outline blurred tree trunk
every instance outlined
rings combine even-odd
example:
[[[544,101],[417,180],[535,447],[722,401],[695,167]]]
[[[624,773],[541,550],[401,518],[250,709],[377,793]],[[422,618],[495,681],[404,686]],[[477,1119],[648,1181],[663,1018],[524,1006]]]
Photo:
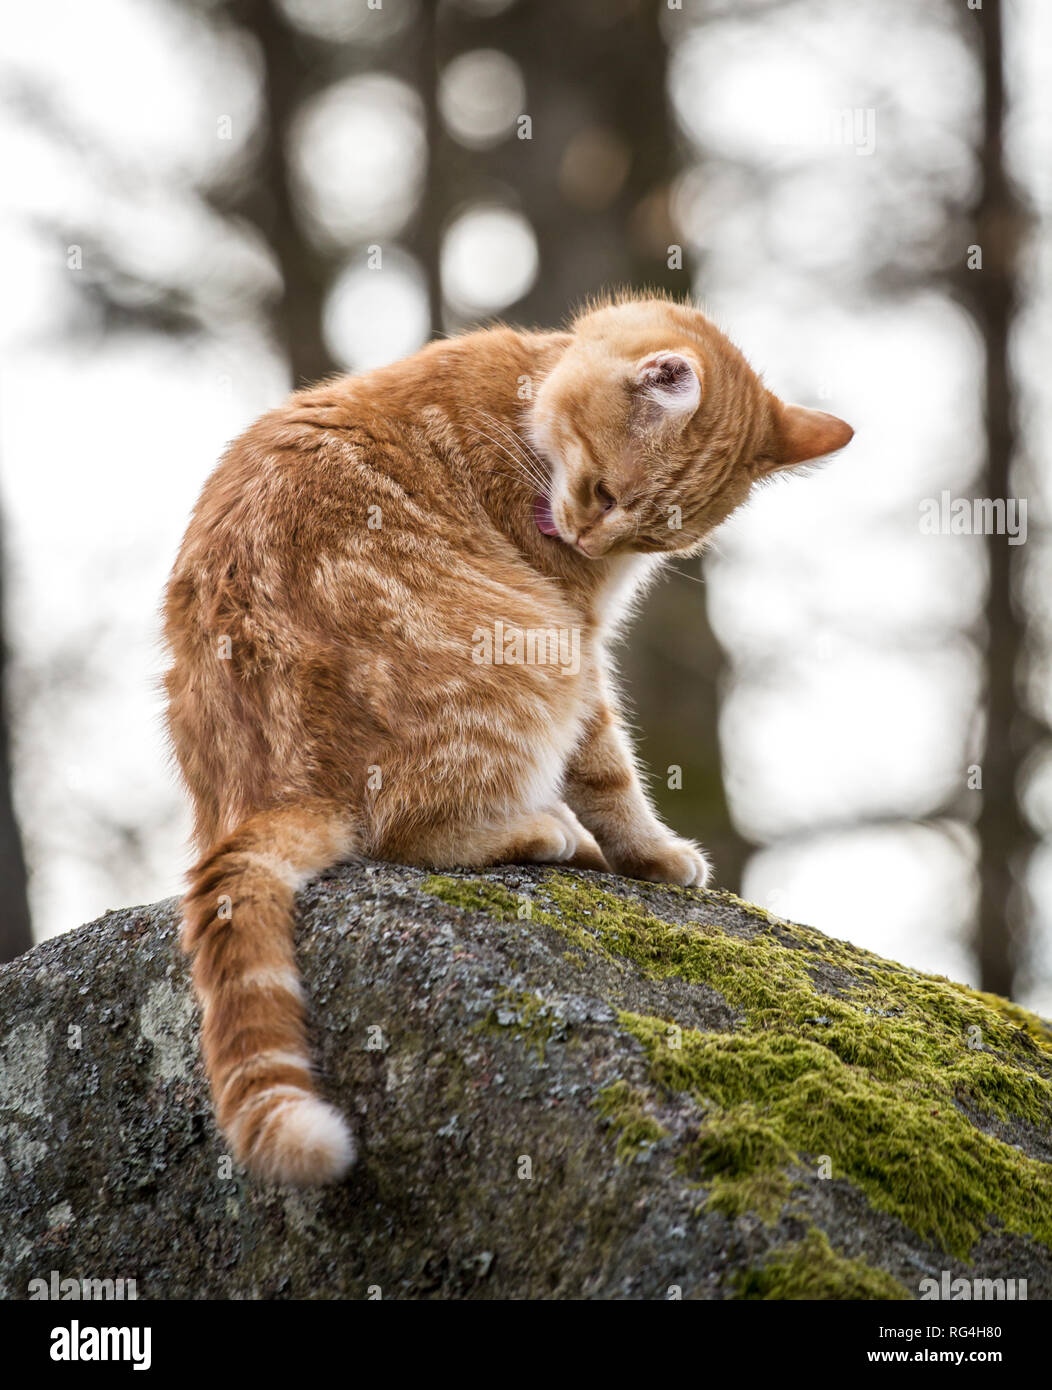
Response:
[[[317,58],[317,46],[288,21],[276,0],[231,0],[227,12],[257,43],[262,63],[262,97],[265,115],[257,178],[244,185],[236,198],[225,203],[223,211],[243,216],[255,225],[275,253],[282,280],[282,289],[270,312],[276,337],[289,359],[294,387],[306,385],[339,369],[324,340],[322,328],[324,303],[333,265],[309,239],[296,213],[288,150],[292,122],[305,101],[327,85],[332,76]]]
[[[423,106],[428,159],[421,199],[406,240],[409,248],[427,277],[428,309],[431,336],[442,333],[444,324],[440,260],[443,227],[448,213],[449,140],[441,121],[438,108],[438,89],[440,50],[438,32],[438,4],[426,4],[414,25],[415,45],[404,55],[402,75],[416,86]]]
[[[982,804],[978,825],[980,848],[980,906],[975,941],[984,989],[1009,995],[1021,960],[1025,926],[1022,879],[1033,836],[1019,805],[1018,790],[1020,767],[1034,739],[1033,722],[1020,712],[1018,688],[1026,633],[1012,596],[1013,549],[1005,536],[991,535],[985,539],[990,578],[985,611],[986,639],[985,747],[981,758]],[[985,425],[986,467],[982,487],[988,498],[1013,497],[1012,466],[1016,443],[1016,392],[1010,364],[1010,340],[1018,300],[1017,257],[1026,215],[1004,165],[1005,98],[1002,0],[988,0],[976,17],[983,85],[983,124],[979,152],[982,182],[974,214],[974,242],[982,248],[982,269],[969,271],[963,279],[964,298],[982,333],[985,350]]]
[[[591,295],[620,286],[665,290],[682,297],[691,291],[690,267],[669,252],[679,242],[670,213],[670,190],[678,165],[678,142],[667,98],[667,52],[659,21],[666,8],[662,0],[579,0],[571,7],[554,0],[530,0],[487,19],[449,8],[441,12],[437,36],[439,69],[460,52],[491,47],[511,55],[524,75],[530,139],[518,138],[518,131],[489,151],[466,151],[440,131],[432,152],[434,177],[444,201],[431,214],[443,218],[469,201],[494,200],[521,208],[537,238],[540,268],[533,288],[504,314],[526,326],[556,327]],[[749,848],[731,822],[723,785],[717,729],[719,688],[725,661],[708,623],[704,590],[673,574],[651,592],[634,627],[623,663],[628,694],[637,716],[638,745],[660,812],[678,832],[696,837],[714,854],[718,883],[738,891]],[[445,326],[453,330],[463,323],[446,305]],[[700,571],[696,562],[678,567],[695,579]],[[437,240],[428,273],[438,275]]]
[[[32,946],[32,933],[27,891],[27,874],[21,838],[13,802],[9,723],[7,699],[7,652],[5,643],[4,572],[2,541],[0,536],[0,964],[11,960]]]

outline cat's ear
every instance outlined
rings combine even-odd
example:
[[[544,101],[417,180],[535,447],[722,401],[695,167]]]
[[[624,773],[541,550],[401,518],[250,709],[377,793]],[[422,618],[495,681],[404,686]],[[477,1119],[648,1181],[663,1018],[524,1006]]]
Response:
[[[853,428],[840,418],[825,412],[796,405],[787,405],[779,402],[776,414],[775,441],[770,469],[787,468],[819,458],[842,448],[850,441],[854,433]]]
[[[635,378],[637,387],[647,402],[657,409],[668,422],[684,423],[696,411],[701,399],[701,385],[700,368],[686,356],[676,351],[661,351],[645,356],[635,366]]]

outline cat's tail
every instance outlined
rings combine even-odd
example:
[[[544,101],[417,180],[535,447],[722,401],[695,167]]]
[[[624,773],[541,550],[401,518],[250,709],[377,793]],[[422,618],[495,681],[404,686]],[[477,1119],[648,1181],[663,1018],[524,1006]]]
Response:
[[[357,1157],[351,1133],[342,1115],[316,1094],[308,1051],[303,985],[294,960],[294,893],[315,873],[354,856],[356,835],[348,808],[326,801],[257,812],[207,853],[189,874],[190,888],[183,902],[183,948],[193,956],[192,977],[202,1011],[202,1051],[219,1123],[238,1161],[262,1178],[304,1186],[339,1181]]]

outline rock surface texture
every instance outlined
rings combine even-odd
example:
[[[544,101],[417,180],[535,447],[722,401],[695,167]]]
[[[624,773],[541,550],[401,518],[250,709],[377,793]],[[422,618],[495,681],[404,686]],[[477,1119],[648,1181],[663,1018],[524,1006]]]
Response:
[[[300,1191],[259,1185],[232,1166],[214,1123],[197,1053],[196,1013],[177,939],[176,903],[120,911],[35,949],[0,972],[0,1294],[19,1300],[47,1281],[134,1280],[137,1298],[578,1298],[582,1299],[919,1298],[942,1278],[1026,1282],[1027,1299],[1052,1297],[1052,1028],[1005,1001],[912,971],[721,894],[657,887],[601,875],[531,867],[450,876],[375,864],[343,868],[314,882],[300,896],[299,955],[311,1002],[312,1032],[323,1093],[350,1116],[362,1155],[340,1188]]]

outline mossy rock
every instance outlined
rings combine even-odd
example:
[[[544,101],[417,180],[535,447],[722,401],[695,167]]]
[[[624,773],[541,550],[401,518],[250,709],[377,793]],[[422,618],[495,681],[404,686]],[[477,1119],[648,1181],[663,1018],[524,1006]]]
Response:
[[[6,1298],[26,1298],[31,1279],[134,1278],[138,1297],[530,1298],[916,1299],[922,1280],[950,1276],[1026,1279],[1029,1299],[1052,1294],[1052,1029],[1009,1002],[913,971],[719,893],[682,890],[544,868],[436,875],[391,865],[345,867],[314,882],[300,896],[299,954],[312,1004],[314,1041],[324,1092],[352,1118],[363,1158],[340,1188],[301,1192],[256,1184],[229,1163],[214,1126],[196,1051],[196,1017],[176,939],[175,903],[119,912],[30,952],[0,973],[0,1290]]]

